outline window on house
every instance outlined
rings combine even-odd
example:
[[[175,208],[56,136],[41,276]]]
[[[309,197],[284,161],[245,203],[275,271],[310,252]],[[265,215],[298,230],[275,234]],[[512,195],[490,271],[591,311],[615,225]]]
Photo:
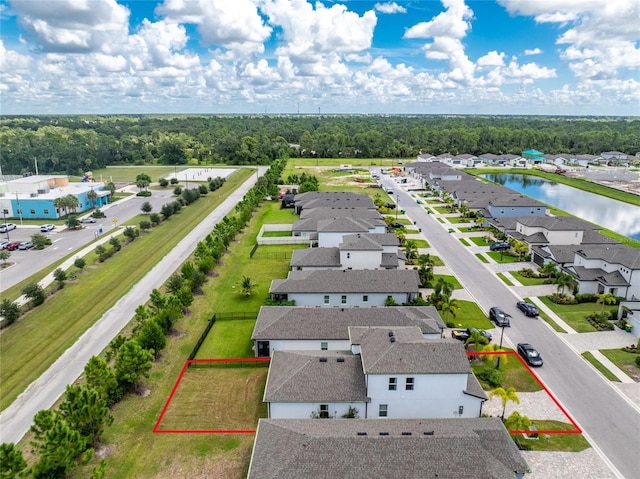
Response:
[[[397,378],[395,377],[390,377],[389,380],[388,389],[391,391],[395,391],[397,388]]]
[[[409,391],[410,390],[414,390],[414,378],[412,377],[407,377],[406,380],[405,389]]]
[[[464,406],[459,406],[458,414],[461,415],[462,415],[464,410]]]
[[[44,209],[44,214],[47,215],[49,214],[49,210],[48,209]]]
[[[380,404],[379,407],[379,417],[387,417],[388,413],[388,405],[386,404]]]
[[[329,418],[329,405],[327,404],[321,404],[320,407],[320,418]]]
[[[347,297],[346,295],[342,295],[341,298],[341,302],[342,304],[346,304],[347,302]]]
[[[21,215],[22,214],[22,210],[20,209],[17,210],[18,215]]]
[[[33,209],[31,209],[30,212],[31,215],[35,215],[35,210]]]
[[[350,252],[347,252],[347,259],[351,258],[350,257]]]
[[[328,350],[328,342],[321,342],[321,350]]]
[[[324,304],[329,304],[330,300],[329,302],[329,295],[325,295],[324,298]]]
[[[368,302],[368,295],[363,295],[362,300],[364,303]]]

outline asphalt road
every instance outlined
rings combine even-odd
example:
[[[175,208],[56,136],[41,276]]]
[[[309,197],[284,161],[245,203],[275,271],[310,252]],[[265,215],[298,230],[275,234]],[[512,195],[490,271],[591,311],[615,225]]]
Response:
[[[399,200],[400,208],[405,210],[407,216],[420,227],[427,240],[486,313],[491,306],[498,305],[514,317],[510,328],[504,329],[504,343],[514,346],[519,342],[530,342],[538,349],[545,361],[544,367],[536,369],[536,373],[595,445],[622,477],[632,479],[640,477],[640,411],[588,365],[586,361],[543,321],[525,317],[514,305],[519,298],[465,246],[447,231],[448,226],[440,223],[387,176],[383,176],[383,186],[392,186]]]
[[[94,355],[100,353],[131,319],[134,315],[136,308],[147,301],[152,290],[161,286],[166,280],[193,251],[198,241],[205,237],[223,217],[229,213],[255,183],[258,175],[252,175],[202,222],[197,226],[138,283],[122,298],[45,372],[36,380],[6,409],[0,415],[0,442],[18,442],[29,429],[35,414],[40,410],[50,408],[64,392],[67,385],[73,383],[80,375],[89,359]],[[259,172],[264,173],[264,167]]]
[[[53,244],[43,250],[12,251],[10,261],[16,263],[10,267],[0,271],[0,290],[5,290],[53,263],[92,242],[101,227],[104,234],[109,233],[114,227],[113,219],[117,220],[116,224],[119,225],[141,213],[140,207],[145,201],[149,201],[153,208],[152,212],[159,212],[164,204],[173,200],[173,189],[153,190],[152,197],[133,197],[124,201],[118,201],[101,210],[105,213],[106,218],[99,219],[94,223],[83,224],[84,228],[77,230],[70,230],[60,226],[48,233],[41,233],[49,236]],[[29,241],[32,234],[40,232],[39,226],[23,226],[16,222],[17,228],[9,232],[11,241]],[[6,240],[6,234],[0,234],[0,239]],[[89,210],[82,215],[89,215]],[[42,225],[48,222],[44,219]]]

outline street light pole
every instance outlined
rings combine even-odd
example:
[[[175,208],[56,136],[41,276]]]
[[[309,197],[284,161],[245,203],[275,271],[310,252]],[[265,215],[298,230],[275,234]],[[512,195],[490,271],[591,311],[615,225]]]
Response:
[[[502,348],[504,331],[505,325],[504,327],[504,323],[501,327],[501,332],[499,348],[501,350]],[[498,358],[496,370],[500,368],[500,364],[501,354],[498,354]]]
[[[398,219],[399,202],[399,197],[397,193],[396,196],[396,223]]]
[[[3,209],[3,222],[6,226],[6,213],[7,211],[4,207]],[[10,241],[9,233],[9,229],[8,228],[6,229],[7,241]]]

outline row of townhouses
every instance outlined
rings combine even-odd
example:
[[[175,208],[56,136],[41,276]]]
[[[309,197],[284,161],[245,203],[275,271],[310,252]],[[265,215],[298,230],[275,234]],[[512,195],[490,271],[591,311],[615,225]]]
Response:
[[[530,470],[499,418],[480,418],[486,395],[471,370],[462,342],[443,338],[444,323],[435,307],[411,305],[420,293],[417,271],[407,269],[396,235],[386,231],[385,222],[368,196],[349,193],[309,193],[296,195],[294,208],[301,218],[292,224],[292,236],[307,241],[311,247],[293,252],[288,278],[271,281],[271,300],[295,302],[295,306],[262,306],[252,336],[256,357],[271,357],[264,399],[268,407],[268,418],[259,422],[248,478],[302,477],[309,478],[344,477],[383,477],[406,478],[431,477],[521,477]],[[461,463],[457,460],[461,451],[466,459]]]

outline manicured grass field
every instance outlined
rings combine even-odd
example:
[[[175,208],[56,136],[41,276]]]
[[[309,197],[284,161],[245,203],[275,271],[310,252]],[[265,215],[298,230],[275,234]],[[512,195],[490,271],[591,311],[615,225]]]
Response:
[[[435,210],[439,213],[442,214],[449,214],[455,212],[450,209],[450,208],[443,206],[436,206],[434,207],[431,208]]]
[[[408,238],[412,241],[415,242],[415,246],[420,249],[423,248],[429,248],[430,246],[428,242],[426,240],[422,239],[418,239]]]
[[[447,219],[450,223],[454,224],[467,223],[472,223],[474,220],[470,218],[460,217],[447,217]]]
[[[526,277],[516,271],[511,271],[511,275],[524,286],[540,285],[547,284],[548,278],[532,278]]]
[[[500,370],[503,380],[501,386],[505,388],[514,387],[517,392],[533,392],[543,390],[538,382],[522,364],[515,355],[500,355]],[[476,376],[483,369],[491,366],[496,367],[497,355],[492,356],[474,356],[472,359],[472,368]],[[491,390],[495,388],[479,379],[480,383],[484,390]],[[503,349],[510,351],[508,347]]]
[[[449,283],[450,283],[453,289],[462,289],[462,286],[455,276],[451,275],[448,275],[434,274],[434,278],[431,283],[434,285],[437,283],[439,278],[442,278]]]
[[[566,322],[571,327],[578,332],[590,332],[597,331],[593,326],[584,319],[585,315],[595,312],[600,312],[601,308],[601,304],[591,303],[584,303],[572,305],[563,305],[555,304],[545,297],[541,297],[542,302],[546,305]],[[605,306],[604,310],[606,311],[617,310],[617,306]]]
[[[267,364],[258,366],[218,365],[211,367],[200,363],[197,367],[191,367],[186,370],[159,426],[159,430],[256,430],[259,417],[267,417],[267,404],[262,402],[268,369]]]
[[[471,244],[464,238],[459,238],[459,241],[465,246],[471,246]]]
[[[468,237],[467,239],[471,241],[478,246],[488,246],[492,243],[485,241],[484,237],[480,236],[474,236],[472,237]]]
[[[627,352],[619,348],[615,349],[609,349],[601,350],[600,352],[637,382],[640,382],[640,367],[636,366],[635,359],[638,355],[638,354]],[[630,344],[634,344],[637,342],[637,338],[630,335]]]
[[[214,359],[229,358],[254,357],[253,343],[250,339],[252,333],[255,325],[255,320],[249,319],[232,319],[227,320],[217,320],[214,324],[198,352],[196,359]]]
[[[96,263],[96,256],[93,252],[86,258],[87,266],[76,283],[69,283],[65,288],[49,298],[43,306],[34,309],[0,334],[0,356],[2,387],[2,396],[0,400],[0,409],[4,409],[33,381],[39,376],[92,325],[109,309],[190,231],[194,225],[199,223],[224,199],[225,194],[202,198],[149,232],[144,234],[103,263]],[[223,188],[228,191],[236,188],[251,172],[238,173],[231,176]],[[50,270],[46,270],[30,278],[29,282],[40,280]]]
[[[619,382],[619,379],[597,359],[593,355],[590,351],[586,351],[581,354],[588,361],[600,372],[609,380],[615,382]]]
[[[492,258],[498,263],[512,263],[517,262],[519,261],[517,257],[513,256],[505,255],[501,255],[501,253],[500,252],[492,251],[485,253]],[[502,256],[502,260],[501,257]]]
[[[446,222],[443,218],[439,217],[436,218],[440,223],[445,224]]]
[[[456,314],[455,318],[449,319],[456,324],[456,328],[462,328],[473,327],[484,330],[493,328],[493,324],[475,302],[463,300],[455,300],[459,308]]]

